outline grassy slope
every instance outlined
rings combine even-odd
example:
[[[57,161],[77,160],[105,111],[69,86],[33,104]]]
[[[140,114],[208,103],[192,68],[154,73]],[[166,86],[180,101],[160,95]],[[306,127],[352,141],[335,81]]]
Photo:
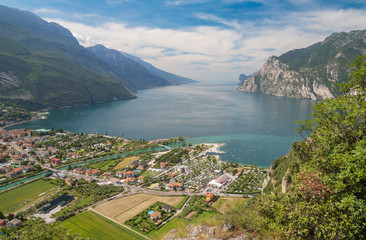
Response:
[[[38,181],[33,182],[16,188],[5,192],[0,194],[0,211],[6,211],[26,201],[27,200],[39,198],[39,194],[49,190],[55,187],[55,186],[49,183],[42,180],[38,180]]]
[[[93,212],[85,212],[81,214],[73,217],[63,222],[62,225],[66,228],[70,230],[75,233],[79,233],[83,236],[95,239],[143,239],[143,238],[123,227],[106,219],[98,214]]]

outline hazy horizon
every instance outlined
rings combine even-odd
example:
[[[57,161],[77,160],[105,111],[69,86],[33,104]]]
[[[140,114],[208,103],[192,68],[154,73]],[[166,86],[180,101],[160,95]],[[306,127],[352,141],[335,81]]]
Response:
[[[280,55],[285,52],[297,48],[303,48],[320,41],[332,33],[336,32],[366,29],[366,3],[358,0],[344,2],[323,0],[278,1],[258,0],[254,1],[238,0],[169,0],[163,1],[113,0],[98,1],[94,0],[85,1],[57,0],[44,1],[32,0],[0,0],[0,4],[33,12],[47,21],[58,23],[71,31],[81,45],[86,47],[98,44],[137,56],[163,70],[200,81],[217,83],[222,82],[235,82],[241,73],[250,74],[260,69],[268,57],[274,55]]]

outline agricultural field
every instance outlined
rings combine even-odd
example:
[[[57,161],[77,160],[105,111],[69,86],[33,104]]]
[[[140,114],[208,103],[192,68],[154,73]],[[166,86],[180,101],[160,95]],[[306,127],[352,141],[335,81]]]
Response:
[[[138,157],[140,156],[133,156],[125,158],[114,167],[113,170],[120,170],[126,167],[132,162],[140,158]]]
[[[229,210],[230,210],[232,206],[234,206],[240,202],[245,202],[248,200],[244,198],[232,198],[228,197],[226,198],[221,198],[212,205],[215,208],[220,212],[224,214]]]
[[[187,230],[186,226],[190,224],[197,225],[216,225],[216,222],[219,221],[218,218],[220,215],[220,213],[214,212],[204,212],[195,218],[189,221],[189,220],[178,217],[175,217],[160,228],[156,230],[154,230],[148,233],[147,236],[153,239],[164,239],[164,236],[172,230],[177,228],[178,232],[182,234],[180,237],[184,238],[187,231]]]
[[[94,210],[100,213],[115,220],[120,223],[123,223],[143,211],[157,202],[161,202],[171,206],[175,207],[185,198],[182,196],[161,196],[146,194],[137,194],[117,199],[103,203],[95,207]]]
[[[4,213],[17,211],[25,206],[35,202],[38,199],[43,198],[39,195],[45,192],[51,193],[49,191],[54,188],[54,189],[58,188],[52,184],[42,180],[37,180],[37,181],[29,183],[19,187],[7,191],[0,194],[0,211],[3,211]],[[47,195],[45,194],[43,197]]]
[[[144,239],[144,238],[118,224],[111,221],[107,219],[92,211],[89,211],[65,220],[62,224],[65,228],[70,229],[74,233],[78,233],[85,237],[96,239],[128,239],[135,240]]]
[[[170,212],[164,211],[162,207],[166,204],[159,202],[158,202],[141,212],[137,215],[125,222],[125,224],[130,226],[131,227],[135,230],[140,231],[147,233],[152,230],[155,230],[160,224],[173,215],[174,215],[174,211]],[[155,213],[160,213],[160,217],[158,219],[152,220],[151,215]]]
[[[106,160],[96,163],[94,163],[88,166],[91,168],[93,168],[98,169],[102,171],[110,171],[122,160],[118,159],[113,159],[111,160]]]

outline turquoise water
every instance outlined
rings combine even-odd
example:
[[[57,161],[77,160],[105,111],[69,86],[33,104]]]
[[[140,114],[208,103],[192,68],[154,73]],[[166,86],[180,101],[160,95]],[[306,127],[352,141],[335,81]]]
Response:
[[[41,129],[62,128],[68,131],[90,133],[100,133],[134,139],[152,139],[182,136],[188,137],[187,142],[197,143],[212,142],[222,142],[227,144],[221,149],[227,152],[221,156],[223,160],[250,164],[254,163],[258,166],[268,166],[277,158],[287,153],[295,139],[299,139],[294,131],[297,127],[294,121],[309,118],[314,101],[284,98],[249,93],[237,92],[234,85],[227,85],[187,84],[188,85],[166,87],[140,91],[137,99],[132,100],[50,111],[49,119],[30,122],[16,127],[24,128]]]
[[[3,191],[4,190],[20,184],[26,182],[30,181],[34,179],[38,178],[47,174],[51,172],[48,171],[43,173],[42,173],[28,178],[17,181],[10,184],[5,185],[1,187],[0,186],[0,191]]]

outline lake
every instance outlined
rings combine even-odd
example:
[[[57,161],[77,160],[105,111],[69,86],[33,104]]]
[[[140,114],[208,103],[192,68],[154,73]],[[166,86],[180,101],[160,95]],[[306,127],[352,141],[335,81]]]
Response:
[[[50,112],[48,119],[35,121],[16,126],[18,128],[44,129],[59,128],[74,132],[99,133],[134,139],[149,139],[165,138],[181,136],[188,137],[187,143],[212,143],[221,142],[227,144],[221,149],[227,153],[221,155],[222,160],[267,167],[277,158],[284,155],[291,149],[291,145],[294,140],[301,140],[295,132],[297,125],[293,122],[309,118],[311,107],[315,102],[310,100],[292,99],[235,91],[236,86],[232,84],[210,84],[199,83],[176,86],[172,86],[139,91],[136,99],[88,106],[54,110]]]

